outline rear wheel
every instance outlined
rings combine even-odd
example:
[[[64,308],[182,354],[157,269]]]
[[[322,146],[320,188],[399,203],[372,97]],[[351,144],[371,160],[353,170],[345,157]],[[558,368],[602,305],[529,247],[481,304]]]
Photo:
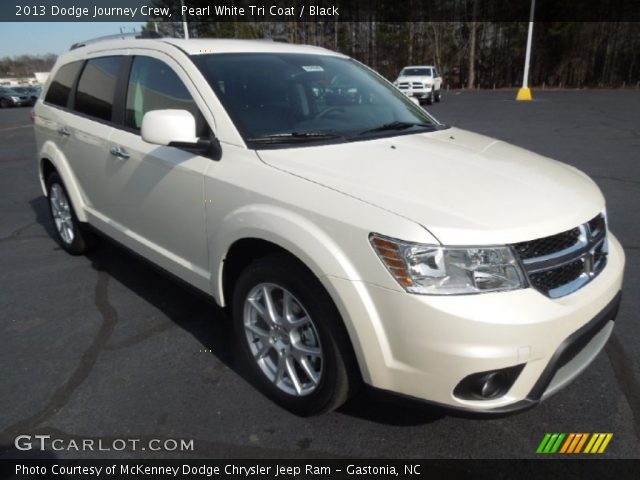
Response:
[[[95,240],[94,235],[83,225],[79,222],[69,198],[67,191],[62,180],[57,172],[52,172],[47,179],[47,184],[48,200],[50,212],[54,225],[55,235],[58,242],[64,250],[73,255],[78,255],[86,253],[94,246]]]
[[[289,255],[273,255],[259,260],[248,266],[241,275],[234,289],[233,314],[235,330],[243,356],[258,388],[273,400],[285,408],[299,415],[312,415],[335,409],[347,400],[357,382],[358,375],[346,331],[336,307],[316,277]]]

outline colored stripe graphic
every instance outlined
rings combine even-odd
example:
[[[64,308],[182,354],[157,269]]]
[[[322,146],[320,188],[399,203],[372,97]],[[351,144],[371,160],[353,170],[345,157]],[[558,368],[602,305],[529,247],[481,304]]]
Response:
[[[556,453],[560,447],[562,441],[566,435],[565,433],[547,433],[543,438],[537,449],[537,453],[541,453],[550,454]]]
[[[589,436],[589,433],[581,433],[581,438],[575,449],[575,450],[572,452],[576,454],[580,453],[586,441]]]
[[[569,447],[573,441],[576,435],[575,433],[571,433],[567,438],[567,439],[563,445],[559,453],[567,453],[567,451]]]
[[[603,453],[611,439],[614,434],[608,433],[594,433],[587,446],[584,453],[589,453],[593,454],[598,453]]]
[[[546,433],[539,445],[536,451],[539,454],[553,454],[557,453],[566,454],[577,454],[581,453],[590,454],[603,453],[614,435],[611,433],[571,433],[567,434],[563,433]]]
[[[538,447],[536,453],[543,453],[545,447],[551,435],[550,433],[546,433]]]

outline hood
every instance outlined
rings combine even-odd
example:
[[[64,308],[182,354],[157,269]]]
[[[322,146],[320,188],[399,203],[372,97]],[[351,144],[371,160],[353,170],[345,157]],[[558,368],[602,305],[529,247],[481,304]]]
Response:
[[[421,224],[442,243],[448,245],[483,245],[511,243],[538,238],[567,230],[587,221],[604,208],[604,199],[599,189],[590,178],[575,168],[494,139],[455,128],[434,132],[324,146],[259,151],[260,158],[271,166],[338,191]],[[377,232],[393,237],[395,232]]]
[[[396,81],[397,83],[408,82],[431,82],[433,81],[433,77],[429,76],[399,76]]]

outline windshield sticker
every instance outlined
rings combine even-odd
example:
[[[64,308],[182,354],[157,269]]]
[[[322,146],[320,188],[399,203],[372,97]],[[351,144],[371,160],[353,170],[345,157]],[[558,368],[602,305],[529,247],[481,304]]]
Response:
[[[303,69],[307,72],[323,72],[324,70],[322,66],[314,65],[310,65],[312,66],[302,66]]]

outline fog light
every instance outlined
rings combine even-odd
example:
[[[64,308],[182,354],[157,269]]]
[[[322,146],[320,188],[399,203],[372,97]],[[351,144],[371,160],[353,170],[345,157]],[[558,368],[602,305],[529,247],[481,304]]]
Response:
[[[503,369],[476,373],[465,377],[456,387],[453,392],[455,396],[461,399],[472,400],[489,400],[501,397],[506,394],[520,374],[524,367],[524,363],[516,366]]]

